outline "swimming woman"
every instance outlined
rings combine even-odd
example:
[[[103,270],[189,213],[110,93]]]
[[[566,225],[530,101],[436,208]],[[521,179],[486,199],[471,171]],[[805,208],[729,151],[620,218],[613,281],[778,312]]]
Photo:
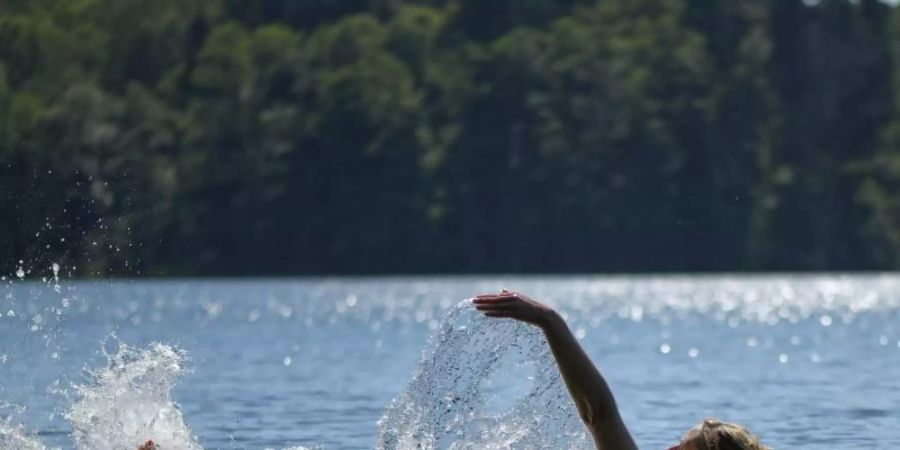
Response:
[[[514,319],[537,326],[542,330],[547,340],[569,392],[574,401],[581,418],[591,433],[598,450],[638,450],[636,445],[621,417],[609,386],[580,345],[560,315],[553,309],[519,293],[504,290],[498,294],[480,295],[473,300],[476,308],[488,317]],[[689,431],[678,444],[667,450],[769,450],[760,443],[758,438],[739,425],[707,419]]]

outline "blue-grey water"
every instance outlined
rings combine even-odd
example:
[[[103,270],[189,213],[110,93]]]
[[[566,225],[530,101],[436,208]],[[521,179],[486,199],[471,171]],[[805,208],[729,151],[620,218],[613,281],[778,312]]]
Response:
[[[203,448],[280,448],[300,446],[330,449],[374,449],[379,420],[386,408],[410,383],[428,340],[449,310],[462,299],[503,288],[515,289],[557,306],[612,385],[625,419],[643,450],[666,448],[701,418],[716,417],[746,424],[774,448],[813,449],[883,449],[900,447],[900,277],[892,275],[850,276],[783,276],[330,278],[313,279],[97,281],[93,282],[5,280],[0,288],[0,414],[48,448],[74,448],[73,425],[67,417],[78,394],[71,386],[91,382],[92,370],[109,365],[108,357],[121,343],[141,350],[156,342],[183,349],[189,359],[172,392],[187,425]],[[531,384],[528,371],[512,371],[499,380],[483,380],[494,397],[490,407],[502,411]]]

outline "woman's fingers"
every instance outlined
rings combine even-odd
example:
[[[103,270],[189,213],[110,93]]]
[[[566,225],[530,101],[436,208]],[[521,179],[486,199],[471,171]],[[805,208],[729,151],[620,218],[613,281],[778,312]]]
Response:
[[[516,292],[504,289],[498,294],[490,294],[480,295],[471,300],[478,311],[483,313],[486,317],[495,318],[508,318],[533,324],[537,324],[542,311],[548,310],[553,311],[548,308],[535,302],[527,297]]]
[[[515,303],[509,302],[504,302],[500,303],[496,303],[476,304],[476,309],[480,311],[487,311],[508,310],[512,310],[517,309],[519,305]]]
[[[482,294],[475,297],[476,298],[486,298],[505,297],[509,297],[512,295],[509,293],[496,293],[494,294]]]
[[[482,312],[486,317],[497,318],[516,318],[520,304],[518,295],[505,289],[499,294],[492,294],[480,295],[473,299],[473,303],[478,311]]]
[[[515,297],[507,296],[479,296],[472,300],[476,305],[480,304],[501,303],[509,302],[513,302],[517,299]]]
[[[500,293],[492,294],[482,294],[475,297],[475,299],[482,299],[503,298],[514,298],[519,296],[519,294],[515,292],[504,289]]]
[[[479,298],[473,299],[473,303],[477,305],[482,304],[510,303],[515,303],[516,298],[510,297],[490,297],[486,298]]]
[[[516,293],[507,291],[503,291],[505,292],[488,294],[482,294],[475,297],[477,298],[499,298],[516,297],[519,295]]]

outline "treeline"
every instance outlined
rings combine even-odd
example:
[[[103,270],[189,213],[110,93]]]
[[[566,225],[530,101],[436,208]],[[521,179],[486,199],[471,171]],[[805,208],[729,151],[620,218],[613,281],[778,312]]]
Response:
[[[18,270],[46,276],[55,261],[66,275],[196,275],[457,272],[537,272],[890,269],[900,266],[900,114],[897,103],[898,9],[874,0],[489,0],[5,0],[0,7],[0,270],[10,277]]]

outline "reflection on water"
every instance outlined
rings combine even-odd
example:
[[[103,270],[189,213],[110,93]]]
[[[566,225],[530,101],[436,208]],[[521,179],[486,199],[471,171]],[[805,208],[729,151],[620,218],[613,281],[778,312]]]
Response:
[[[191,432],[205,448],[281,448],[300,445],[336,449],[358,449],[384,445],[386,427],[399,404],[434,409],[429,396],[416,389],[416,374],[428,373],[446,391],[453,387],[447,371],[453,368],[466,375],[459,386],[481,388],[472,402],[491,414],[459,425],[468,440],[476,443],[479,427],[496,417],[490,408],[506,395],[532,392],[535,380],[511,378],[508,392],[489,375],[507,364],[478,358],[489,355],[532,364],[534,377],[540,380],[542,342],[533,334],[504,331],[500,322],[470,324],[496,334],[468,335],[473,346],[435,360],[433,350],[441,347],[442,319],[460,299],[505,287],[517,289],[558,306],[614,388],[625,417],[643,449],[664,448],[700,418],[714,416],[747,424],[771,445],[783,448],[887,448],[900,444],[896,421],[900,411],[900,282],[896,276],[850,276],[542,278],[431,278],[210,281],[164,281],[73,283],[48,277],[46,283],[6,280],[0,290],[0,399],[17,407],[0,408],[0,448],[28,448],[26,442],[69,448],[91,435],[90,413],[75,421],[78,395],[69,385],[102,386],[97,375],[82,369],[123,367],[100,351],[111,332],[131,347],[160,357],[175,347],[191,355],[190,369],[176,384],[170,396],[180,405],[184,424],[174,408],[162,416],[188,440]],[[533,418],[517,414],[505,431],[510,440],[539,429],[528,420],[566,421],[566,402],[556,411],[532,407]],[[141,422],[167,405],[132,393],[136,406],[131,413]],[[111,439],[128,439],[145,431],[134,429]],[[414,435],[430,428],[425,426],[398,431]],[[522,352],[500,348],[518,340]],[[176,432],[150,431],[168,439]],[[429,334],[436,338],[423,356]],[[380,433],[378,419],[389,408]],[[174,347],[150,347],[158,341]]]

